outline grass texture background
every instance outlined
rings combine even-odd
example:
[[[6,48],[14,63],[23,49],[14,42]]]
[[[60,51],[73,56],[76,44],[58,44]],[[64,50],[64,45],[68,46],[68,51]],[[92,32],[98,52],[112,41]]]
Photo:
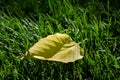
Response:
[[[119,0],[115,0],[113,1],[109,0],[103,1],[105,0],[1,0],[0,3],[0,80],[120,80],[120,24],[120,9]],[[24,55],[25,52],[36,42],[41,38],[46,37],[46,36],[55,33],[65,33],[71,36],[73,40],[77,42],[83,48],[85,52],[84,58],[73,63],[64,64],[59,62],[45,61],[34,59],[28,59],[22,60],[16,59],[16,56]]]

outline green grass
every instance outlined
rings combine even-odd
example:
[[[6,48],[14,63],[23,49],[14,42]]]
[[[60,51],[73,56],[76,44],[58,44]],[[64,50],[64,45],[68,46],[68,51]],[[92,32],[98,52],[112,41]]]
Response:
[[[18,1],[14,3],[9,3],[11,4],[10,6],[2,7],[0,13],[0,80],[29,80],[27,79],[34,80],[120,80],[120,58],[119,60],[120,54],[120,34],[120,10],[110,6],[110,4],[109,0],[107,1],[106,6],[104,3],[92,0],[91,2],[84,2],[83,1],[84,5],[81,3],[76,3],[80,1],[78,0],[74,1],[70,0],[62,0],[64,1],[56,0],[57,1],[49,0],[45,3],[47,4],[41,4],[42,0],[40,0],[40,2],[36,2],[33,0],[22,2],[25,4],[21,7],[22,1]],[[45,37],[48,35],[53,34],[55,33],[65,33],[71,36],[73,40],[77,42],[83,48],[84,48],[85,53],[84,58],[73,63],[64,64],[64,63],[48,61],[44,61],[35,59],[28,59],[22,60],[16,59],[16,56],[24,55],[25,52],[36,42],[41,38]],[[33,7],[26,5],[28,1],[32,3]],[[27,12],[25,13],[26,8],[31,8],[27,14]],[[15,5],[13,10],[12,6]],[[18,2],[21,2],[20,4],[16,3]],[[33,14],[32,12],[31,10],[33,10]],[[14,11],[17,10],[19,11]]]

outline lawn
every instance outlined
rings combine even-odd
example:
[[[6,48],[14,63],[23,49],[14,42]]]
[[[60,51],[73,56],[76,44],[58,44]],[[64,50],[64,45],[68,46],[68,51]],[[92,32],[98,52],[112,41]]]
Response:
[[[1,0],[0,3],[0,80],[120,80],[120,24],[120,8],[118,0],[111,1],[111,0],[102,1],[96,0],[87,0],[89,1],[81,0],[29,0],[23,1],[25,0]],[[38,40],[47,36],[56,33],[63,33],[67,34],[84,49],[84,58],[67,64],[61,62],[47,61],[40,60],[36,59],[26,59],[22,60],[15,58],[18,56],[23,56],[27,50],[35,44]]]

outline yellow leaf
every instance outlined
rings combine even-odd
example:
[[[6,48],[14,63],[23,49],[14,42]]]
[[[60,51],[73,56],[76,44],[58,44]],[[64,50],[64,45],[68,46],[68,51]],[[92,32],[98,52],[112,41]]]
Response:
[[[21,57],[21,59],[30,58],[35,58],[43,60],[57,61],[65,63],[72,62],[73,62],[79,59],[83,58],[84,50],[80,47],[79,46],[79,45],[72,40],[71,37],[66,34],[65,34],[55,33],[57,34],[47,36],[46,38],[41,39],[36,43],[27,51],[25,55]]]

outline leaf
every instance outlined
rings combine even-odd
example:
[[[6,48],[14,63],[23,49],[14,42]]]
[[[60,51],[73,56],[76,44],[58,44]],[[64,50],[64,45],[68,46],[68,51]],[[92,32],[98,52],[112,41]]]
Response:
[[[71,37],[66,34],[65,34],[55,33],[57,34],[47,36],[46,38],[41,39],[30,48],[29,51],[27,51],[25,55],[19,58],[22,58],[20,59],[31,58],[35,58],[43,60],[57,61],[65,63],[72,62],[73,62],[79,59],[83,58],[84,50],[80,47],[79,46],[79,45],[72,40]]]

